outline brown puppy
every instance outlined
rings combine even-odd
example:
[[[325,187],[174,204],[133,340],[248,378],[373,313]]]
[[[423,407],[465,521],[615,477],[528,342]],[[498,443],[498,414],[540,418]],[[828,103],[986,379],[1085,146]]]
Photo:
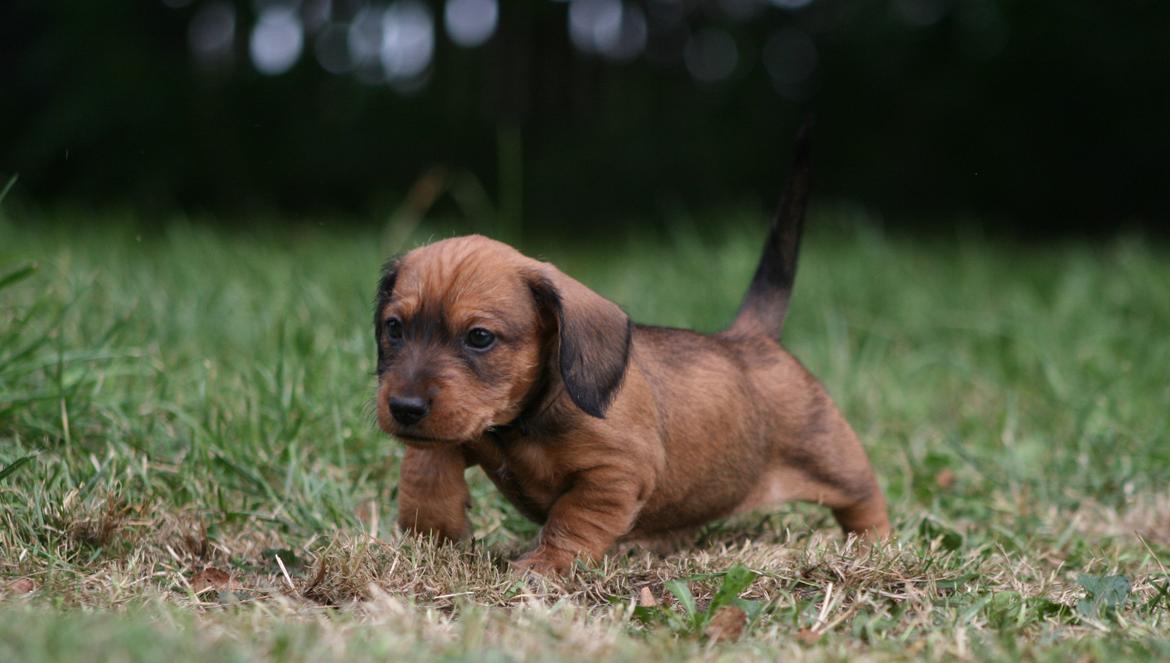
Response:
[[[578,557],[594,561],[618,541],[665,541],[712,519],[789,500],[804,500],[828,505],[845,531],[880,537],[889,531],[885,503],[861,444],[817,380],[777,343],[790,296],[809,181],[807,132],[801,131],[794,169],[754,278],[735,321],[727,330],[708,336],[685,330],[634,325],[619,307],[548,264],[528,258],[507,245],[479,236],[452,238],[417,249],[388,265],[379,285],[374,323],[378,352],[377,418],[383,430],[407,443],[398,495],[400,527],[454,540],[468,536],[466,468],[477,464],[522,514],[543,525],[538,545],[516,563],[538,572],[565,572]]]

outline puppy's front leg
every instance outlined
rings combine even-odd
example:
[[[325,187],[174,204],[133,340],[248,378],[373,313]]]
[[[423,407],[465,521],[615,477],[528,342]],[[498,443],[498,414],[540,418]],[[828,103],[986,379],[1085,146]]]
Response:
[[[542,574],[567,572],[576,558],[580,557],[591,562],[597,561],[619,538],[630,530],[650,491],[639,477],[632,475],[627,468],[601,467],[582,472],[573,477],[572,488],[556,500],[551,508],[536,548],[514,562],[516,568],[529,569]]]
[[[430,448],[408,447],[401,465],[401,474],[398,493],[398,526],[404,530],[425,533],[435,532],[441,539],[454,541],[466,537],[470,531],[467,510],[470,505],[470,495],[464,476],[466,461],[462,450],[454,445]]]

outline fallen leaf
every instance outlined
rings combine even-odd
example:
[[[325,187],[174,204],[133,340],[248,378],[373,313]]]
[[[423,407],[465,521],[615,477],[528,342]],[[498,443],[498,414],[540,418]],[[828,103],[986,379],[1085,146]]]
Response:
[[[1115,613],[1125,605],[1132,588],[1131,581],[1124,575],[1097,576],[1082,574],[1078,578],[1077,582],[1086,590],[1087,596],[1077,603],[1077,611],[1082,617],[1095,618]]]
[[[314,590],[324,581],[327,570],[327,566],[323,559],[318,559],[316,566],[316,571],[313,578],[305,588],[301,590],[302,597],[313,598]]]
[[[742,634],[747,622],[747,615],[742,609],[736,606],[722,606],[709,621],[704,633],[711,641],[731,641],[739,638]]]
[[[32,580],[28,578],[21,578],[11,582],[8,586],[8,591],[14,594],[19,595],[31,593],[37,589],[36,583]]]
[[[191,579],[190,584],[193,591],[197,595],[212,589],[218,590],[226,588],[232,584],[230,575],[225,571],[212,567],[207,567]]]
[[[935,478],[935,482],[938,487],[942,489],[948,489],[955,483],[955,476],[953,471],[947,467],[938,472]]]
[[[649,587],[643,586],[640,591],[638,601],[638,605],[641,607],[654,607],[658,605],[658,602],[653,595]]]

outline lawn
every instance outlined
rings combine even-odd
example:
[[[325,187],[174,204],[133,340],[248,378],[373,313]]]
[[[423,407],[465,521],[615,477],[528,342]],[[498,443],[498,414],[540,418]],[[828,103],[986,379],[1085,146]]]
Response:
[[[819,210],[811,219],[784,343],[824,381],[865,443],[888,496],[896,537],[873,549],[843,539],[824,510],[803,505],[711,525],[684,551],[665,557],[623,550],[562,580],[524,579],[506,565],[537,533],[472,470],[474,543],[448,547],[402,536],[393,529],[399,446],[373,425],[371,301],[379,264],[397,248],[378,227],[269,222],[247,231],[179,219],[149,226],[130,218],[25,212],[0,220],[0,660],[331,659],[374,660],[993,659],[1096,660],[1170,657],[1170,324],[1170,247],[1141,236],[1034,244],[988,239],[975,230],[924,237],[886,233],[872,220],[846,210]],[[745,212],[679,220],[673,231],[588,240],[566,237],[523,244],[624,306],[638,321],[714,330],[730,319],[756,261],[765,221]],[[451,233],[442,224],[415,229],[405,246]]]

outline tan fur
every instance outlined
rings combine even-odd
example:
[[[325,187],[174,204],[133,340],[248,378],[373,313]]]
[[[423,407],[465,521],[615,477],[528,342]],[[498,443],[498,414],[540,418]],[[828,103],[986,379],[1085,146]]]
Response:
[[[889,533],[885,502],[860,443],[817,380],[776,342],[754,329],[735,328],[714,336],[648,327],[630,328],[622,310],[549,264],[537,262],[498,242],[474,235],[446,240],[413,251],[397,263],[395,284],[378,319],[400,318],[408,327],[425,314],[440,320],[446,334],[410,335],[395,349],[379,338],[389,358],[378,383],[377,416],[382,429],[408,443],[399,490],[399,525],[456,540],[468,536],[465,466],[479,465],[520,512],[544,525],[537,546],[516,564],[542,573],[567,571],[575,559],[596,560],[618,541],[662,542],[711,520],[792,500],[812,501],[830,507],[844,530],[877,537]],[[619,385],[610,395],[603,419],[589,414],[589,380],[624,358]],[[400,426],[389,413],[388,398],[404,392],[423,394],[431,404],[430,414],[413,426]],[[498,343],[486,352],[472,353],[458,341],[474,325],[496,332]],[[565,368],[565,344],[580,361]],[[550,311],[548,292],[559,305]],[[621,352],[629,332],[628,357]]]

